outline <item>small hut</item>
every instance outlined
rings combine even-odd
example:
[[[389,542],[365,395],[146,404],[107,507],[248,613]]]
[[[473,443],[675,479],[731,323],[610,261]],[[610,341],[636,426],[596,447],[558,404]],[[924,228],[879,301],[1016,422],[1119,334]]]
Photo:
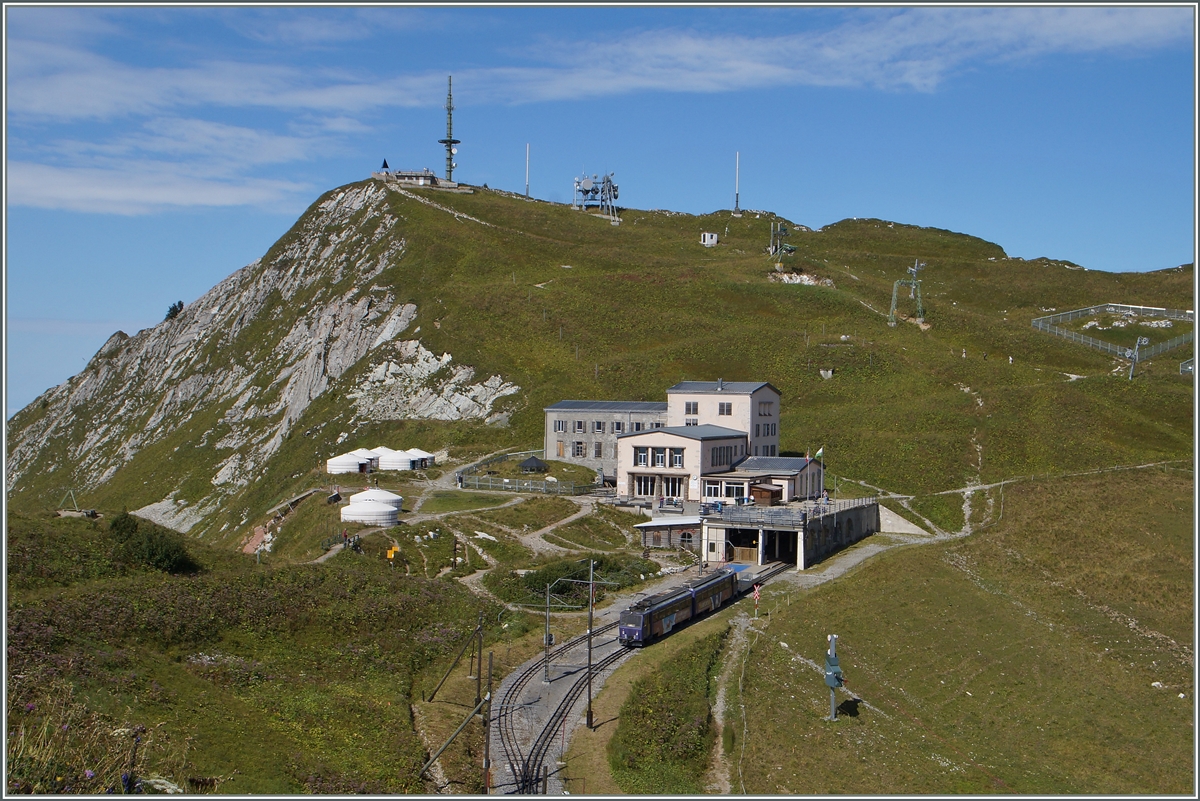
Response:
[[[522,473],[546,473],[549,469],[549,465],[534,455],[520,463],[519,467]]]

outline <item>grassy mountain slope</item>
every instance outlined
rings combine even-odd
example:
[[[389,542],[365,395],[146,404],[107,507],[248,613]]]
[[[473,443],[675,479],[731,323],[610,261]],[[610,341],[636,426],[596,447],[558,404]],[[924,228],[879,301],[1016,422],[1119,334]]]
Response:
[[[1106,301],[1188,308],[1193,276],[1191,267],[1140,274],[1096,273],[1063,262],[1008,260],[999,246],[966,235],[875,220],[847,220],[818,231],[794,230],[785,267],[832,280],[837,287],[773,284],[764,250],[774,216],[691,215],[627,209],[621,225],[567,208],[488,191],[459,196],[429,191],[390,192],[374,207],[328,221],[319,214],[342,195],[375,186],[365,182],[329,192],[252,269],[260,302],[235,330],[198,332],[198,374],[220,363],[242,371],[270,428],[228,421],[237,395],[195,392],[169,432],[144,446],[92,492],[92,505],[135,508],[173,496],[189,504],[212,504],[193,533],[242,534],[261,510],[318,481],[318,461],[356,446],[540,445],[543,406],[567,397],[662,400],[665,387],[683,378],[768,379],[783,392],[782,447],[791,452],[824,446],[831,471],[915,495],[1012,476],[1185,456],[1191,449],[1191,385],[1175,371],[1182,349],[1141,368],[1139,381],[1124,382],[1111,358],[1031,330],[1029,320],[1046,312]],[[336,373],[326,370],[293,421],[278,425],[294,411],[258,402],[287,382],[278,352],[308,309],[336,295],[359,308],[383,297],[389,310],[413,303],[416,316],[402,336],[474,369],[477,379],[495,375],[521,389],[495,401],[495,410],[512,412],[509,426],[435,420],[373,420],[352,397],[376,366],[399,358],[384,344]],[[70,450],[101,422],[78,414],[74,427],[52,439],[57,471],[28,470],[11,482],[13,504],[37,509],[73,480]],[[929,330],[885,324],[893,283],[917,257],[928,263],[923,275]],[[248,452],[274,432],[273,452],[256,459],[245,456],[240,485],[213,501],[214,476],[230,459],[229,433],[238,433],[232,452]],[[33,426],[54,390],[10,420],[10,435]],[[142,426],[181,378],[144,393]],[[281,293],[262,276],[310,271],[302,286]],[[698,234],[709,229],[722,237],[717,248],[702,248]],[[426,380],[433,387],[448,374],[444,366]],[[1054,448],[1045,445],[1048,430],[1060,434]],[[227,291],[244,296],[249,278]],[[833,368],[836,377],[823,382],[817,371]],[[902,295],[901,311],[912,313],[912,302]]]

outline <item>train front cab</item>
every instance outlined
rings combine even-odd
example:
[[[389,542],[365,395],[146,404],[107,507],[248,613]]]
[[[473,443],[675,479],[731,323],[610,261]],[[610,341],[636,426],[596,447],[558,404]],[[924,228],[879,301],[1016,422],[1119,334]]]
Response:
[[[646,616],[644,611],[630,608],[621,614],[618,629],[618,640],[620,644],[628,646],[643,646],[647,638],[645,624]]]

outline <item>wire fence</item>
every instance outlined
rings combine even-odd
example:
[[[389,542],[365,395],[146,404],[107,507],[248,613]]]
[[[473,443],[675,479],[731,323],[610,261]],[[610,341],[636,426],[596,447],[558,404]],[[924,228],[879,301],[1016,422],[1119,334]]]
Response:
[[[1181,375],[1191,375],[1194,371],[1194,357],[1181,362],[1179,369]]]
[[[502,454],[495,456],[464,469],[458,476],[460,487],[468,489],[493,490],[558,495],[579,495],[591,493],[601,488],[597,483],[582,484],[572,482],[543,479],[506,478],[488,475],[479,475],[480,470],[494,464],[520,458],[535,456],[541,457],[543,450],[536,450]]]
[[[1111,303],[1107,303],[1032,319],[1033,328],[1101,351],[1118,357],[1135,361],[1145,360],[1172,349],[1193,342],[1195,332],[1190,332],[1144,349],[1136,349],[1124,347],[1059,327],[1055,324],[1101,313],[1142,315],[1190,322],[1194,322],[1194,311]]]

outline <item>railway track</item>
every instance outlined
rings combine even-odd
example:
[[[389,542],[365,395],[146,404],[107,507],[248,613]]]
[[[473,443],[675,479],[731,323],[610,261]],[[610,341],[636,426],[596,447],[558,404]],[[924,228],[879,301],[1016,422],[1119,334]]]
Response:
[[[527,777],[532,775],[528,761],[522,751],[520,734],[517,730],[516,712],[521,706],[520,700],[528,684],[543,671],[543,663],[538,661],[523,669],[508,686],[499,700],[498,709],[494,717],[497,727],[504,759],[514,780],[514,784],[506,788],[504,792],[529,793]],[[586,645],[588,637],[585,633],[566,642],[551,651],[551,657],[558,657],[575,648]],[[594,629],[592,633],[593,638],[617,629],[618,622],[614,622]],[[545,729],[535,741],[534,748],[545,734]],[[540,760],[535,767],[540,770]],[[586,674],[582,681],[586,683]],[[552,739],[553,733],[546,739]],[[498,789],[505,785],[496,785]]]
[[[588,671],[583,671],[573,682],[529,747],[528,753],[523,752],[514,712],[522,706],[520,699],[531,680],[543,671],[543,663],[539,660],[522,670],[502,693],[497,713],[493,718],[497,724],[501,747],[513,781],[509,783],[495,785],[496,790],[509,794],[536,794],[541,786],[543,767],[551,746],[565,725],[575,705],[587,687]],[[631,648],[619,648],[593,662],[591,673],[593,677],[614,666],[632,653]],[[550,653],[553,658],[576,648],[587,645],[587,633],[568,641]],[[781,563],[757,576],[756,583],[762,584],[793,566]],[[593,638],[616,629],[619,623],[615,622],[593,629]]]

